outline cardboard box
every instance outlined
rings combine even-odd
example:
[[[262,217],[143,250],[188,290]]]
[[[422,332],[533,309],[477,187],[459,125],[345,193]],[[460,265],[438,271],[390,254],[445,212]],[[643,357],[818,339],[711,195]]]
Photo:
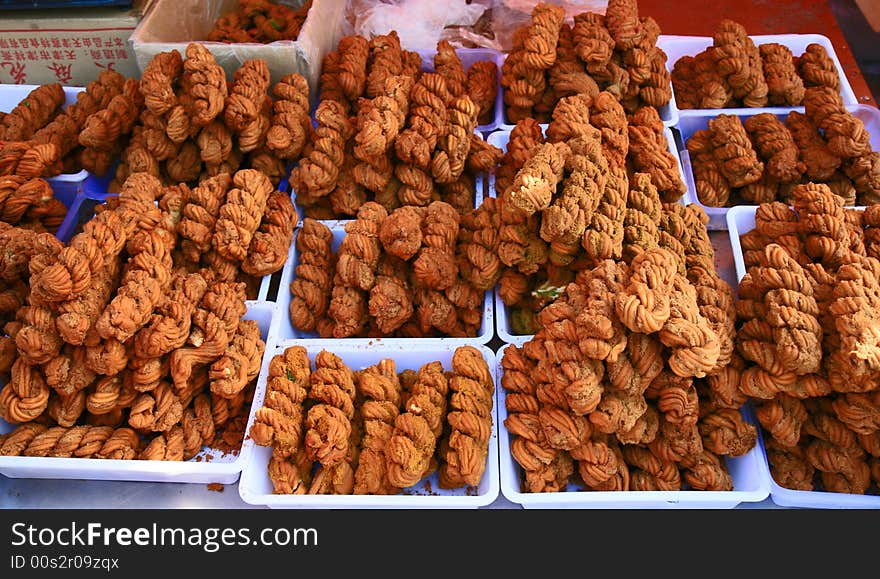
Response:
[[[228,79],[232,80],[234,72],[248,59],[261,58],[267,62],[273,84],[289,72],[298,72],[308,80],[312,99],[316,95],[323,57],[335,48],[341,35],[345,0],[314,0],[304,22],[297,40],[285,40],[265,44],[209,42],[205,40],[217,19],[238,7],[238,0],[156,0],[130,38],[141,72],[156,54],[176,49],[183,56],[188,43],[196,41],[204,45],[227,72]],[[303,4],[300,0],[287,3],[295,6]]]
[[[147,1],[134,2],[131,7],[81,8],[42,10],[20,10],[0,12],[0,83],[23,84],[43,84],[57,82],[70,86],[83,86],[96,79],[101,70],[111,68],[128,77],[139,77],[139,72],[134,53],[128,41],[140,20]]]

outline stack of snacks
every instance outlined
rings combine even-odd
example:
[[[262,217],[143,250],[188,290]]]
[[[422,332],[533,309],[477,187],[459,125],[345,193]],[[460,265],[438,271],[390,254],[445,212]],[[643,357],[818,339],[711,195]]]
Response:
[[[205,40],[211,41],[233,43],[268,43],[281,40],[296,40],[311,6],[311,0],[306,0],[298,9],[270,0],[241,0],[237,9],[218,18]]]
[[[677,106],[681,109],[714,109],[744,107],[752,108],[773,106],[794,107],[804,105],[805,88],[821,86],[840,94],[841,82],[835,63],[821,44],[811,42],[801,54],[793,54],[791,49],[778,42],[755,43],[749,36],[743,25],[733,20],[725,19],[718,24],[709,47],[694,55],[681,56],[673,65],[672,80]]]
[[[876,444],[880,427],[876,352],[878,344],[873,329],[880,267],[873,232],[878,216],[873,206],[864,210],[844,209],[841,199],[825,184],[809,183],[794,187],[791,207],[778,201],[757,206],[754,229],[740,237],[746,271],[739,283],[737,350],[746,362],[739,390],[751,399],[763,430],[771,473],[779,486],[796,490],[817,490],[853,494],[876,493],[880,479],[880,449]]]
[[[440,41],[434,60],[434,72],[424,72],[420,55],[402,49],[396,31],[368,40],[359,36],[342,37],[336,50],[326,56],[322,73],[320,101],[315,112],[317,125],[303,158],[290,174],[290,183],[304,215],[315,219],[352,218],[366,201],[376,201],[389,212],[402,205],[425,206],[436,200],[448,202],[461,212],[474,207],[475,175],[493,169],[501,152],[487,145],[475,132],[480,118],[491,113],[494,102],[497,68],[492,60],[474,63],[466,72],[457,53],[447,41]]]
[[[478,348],[463,345],[454,350],[449,371],[436,359],[415,369],[398,371],[394,358],[385,358],[356,371],[337,354],[321,348],[312,361],[305,347],[292,344],[271,359],[263,407],[257,408],[249,432],[255,443],[273,449],[267,468],[274,494],[388,495],[401,493],[437,472],[440,489],[455,489],[479,486],[484,474],[493,427],[494,381],[487,362]]]
[[[642,204],[641,197],[647,195],[653,205],[678,202],[685,191],[677,160],[670,150],[658,112],[647,106],[627,117],[622,105],[610,93],[603,91],[592,98],[585,95],[563,97],[555,107],[545,137],[535,120],[520,121],[511,132],[506,152],[496,171],[495,188],[498,200],[480,211],[496,215],[498,232],[491,246],[501,264],[494,272],[501,300],[510,310],[509,322],[514,334],[533,334],[539,321],[534,314],[559,294],[560,290],[582,270],[594,267],[605,259],[622,259],[626,230],[633,234],[643,221],[656,221],[659,210],[651,217],[637,217],[630,209]]]
[[[99,174],[106,172],[125,141],[143,105],[143,98],[139,90],[139,80],[126,79],[118,72],[106,70],[77,94],[77,101],[62,109],[64,94],[60,84],[43,85],[36,88],[9,113],[4,116],[0,128],[0,174],[21,176],[26,178],[53,177],[62,173],[76,173],[83,169]]]
[[[300,74],[290,73],[272,87],[267,63],[260,59],[248,59],[235,71],[232,82],[228,84],[225,70],[217,64],[212,54],[201,43],[189,43],[183,56],[176,50],[159,53],[144,68],[138,93],[144,102],[121,155],[109,190],[115,191],[130,174],[140,172],[148,173],[168,184],[185,183],[193,185],[204,179],[246,168],[258,169],[277,185],[284,176],[288,163],[294,162],[303,150],[310,129],[308,84]]]
[[[744,118],[723,113],[709,120],[707,128],[696,131],[687,138],[686,146],[690,155],[696,193],[700,202],[709,207],[727,207],[741,203],[756,204],[778,201],[790,203],[795,186],[809,182],[826,184],[842,199],[845,205],[873,205],[880,197],[880,153],[873,150],[870,134],[863,120],[845,107],[839,94],[826,87],[810,87],[805,90],[804,113],[792,111],[783,117],[765,111]]]
[[[361,207],[355,220],[347,222],[343,230],[334,231],[320,221],[306,217],[295,241],[298,258],[289,290],[291,294],[289,312],[291,324],[296,330],[325,338],[374,337],[475,337],[483,330],[486,293],[495,283],[492,266],[483,259],[498,261],[481,243],[479,210],[471,209],[463,218],[451,204],[435,200],[426,207],[402,206],[389,212],[372,200]],[[334,250],[334,232],[339,247]]]
[[[20,230],[16,238],[6,235],[8,298],[21,300],[14,317],[5,324],[4,351],[10,377],[0,393],[0,417],[18,427],[3,437],[0,453],[6,455],[179,460],[193,459],[204,446],[240,445],[242,422],[246,419],[265,345],[258,322],[241,319],[247,310],[246,300],[255,275],[267,275],[281,267],[291,241],[296,215],[289,196],[274,190],[267,176],[249,168],[231,175],[219,174],[191,190],[184,184],[165,186],[149,173],[130,174],[115,197],[102,206],[66,246],[51,236]]]
[[[55,233],[67,215],[68,209],[61,201],[54,197],[54,192],[50,183],[42,178],[28,178],[15,175],[0,177],[0,222],[39,232],[46,231],[50,233]]]
[[[547,123],[558,99],[580,93],[592,97],[601,91],[607,91],[619,101],[628,113],[633,113],[643,106],[662,107],[670,102],[672,94],[670,75],[666,68],[666,54],[656,44],[661,30],[652,17],[639,17],[636,0],[610,0],[604,15],[587,11],[575,16],[573,26],[564,22],[565,12],[558,6],[541,2],[533,9],[530,23],[515,32],[513,48],[504,62],[501,79],[508,122],[513,124],[527,117]]]
[[[583,270],[564,289],[562,295],[540,312],[541,327],[533,337],[520,345],[507,344],[501,358],[507,415],[504,424],[511,436],[510,451],[520,469],[522,493],[558,492],[572,489],[601,491],[704,490],[733,490],[733,482],[723,457],[744,455],[756,445],[757,429],[743,419],[741,409],[747,397],[737,390],[741,365],[733,350],[734,307],[731,290],[712,268],[713,251],[698,208],[674,205],[667,220],[677,222],[684,244],[666,240],[649,249],[638,249],[630,262],[608,259],[591,269]]]

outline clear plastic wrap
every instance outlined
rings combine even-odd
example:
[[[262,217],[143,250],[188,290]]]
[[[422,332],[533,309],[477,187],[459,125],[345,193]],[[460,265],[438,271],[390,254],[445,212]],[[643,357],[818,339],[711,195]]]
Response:
[[[531,0],[457,0],[450,2],[438,2],[430,0],[348,0],[345,14],[343,34],[358,34],[368,37],[397,29],[403,47],[410,50],[425,51],[433,50],[439,40],[448,40],[454,47],[465,48],[484,47],[506,52],[510,49],[514,30],[529,22],[530,14],[536,3]],[[604,14],[608,0],[545,0],[549,3],[562,5],[569,20],[576,14],[590,11]]]

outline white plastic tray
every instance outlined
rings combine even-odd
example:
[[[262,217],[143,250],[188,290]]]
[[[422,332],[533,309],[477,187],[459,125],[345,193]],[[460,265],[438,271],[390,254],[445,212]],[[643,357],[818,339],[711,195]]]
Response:
[[[508,323],[508,313],[505,305],[501,299],[496,286],[493,294],[496,331],[501,340],[508,343],[516,341],[517,335],[511,333]],[[668,145],[668,149],[676,160],[680,174],[689,191],[693,188],[688,183],[682,162],[672,130],[666,126],[664,132]],[[511,132],[510,128],[492,132],[487,139],[488,142],[506,152]],[[489,176],[489,184],[488,193],[489,197],[497,197],[497,192],[495,188],[495,177],[494,173]],[[687,191],[680,201],[685,204],[691,202]],[[546,130],[546,126],[542,128]]]
[[[408,338],[356,338],[334,339],[319,338],[317,332],[304,332],[293,327],[290,319],[289,310],[291,299],[290,285],[295,277],[295,269],[298,264],[298,253],[296,249],[296,237],[301,231],[301,227],[297,227],[287,260],[281,272],[276,302],[279,306],[279,338],[283,340],[296,338],[309,339],[335,343],[363,343],[368,344],[381,342],[410,344],[414,342],[433,341],[449,342],[454,344],[473,343],[486,344],[491,340],[494,334],[493,319],[494,309],[491,291],[485,292],[483,308],[482,321],[479,332],[476,336],[467,338],[447,337],[421,338],[416,339]],[[333,237],[331,246],[333,251],[337,251],[345,234],[344,226],[330,227]]]
[[[205,448],[195,457],[187,461],[163,461],[8,456],[0,456],[0,474],[13,478],[68,479],[192,483],[235,483],[249,457],[250,445],[243,445],[239,453],[226,453],[215,449]],[[275,304],[267,302],[248,301],[248,311],[242,318],[256,320],[260,327],[262,336],[267,345],[267,352],[271,351],[277,335]],[[7,433],[16,427],[0,419],[0,432]],[[264,356],[262,368],[267,369],[269,357]]]
[[[715,230],[723,230],[728,228],[728,220],[726,216],[730,208],[724,207],[712,207],[704,205],[699,199],[696,191],[693,174],[693,166],[686,145],[688,140],[696,131],[708,128],[708,121],[722,114],[734,114],[740,118],[742,122],[751,117],[764,112],[771,112],[784,123],[785,119],[789,112],[794,111],[803,112],[805,107],[797,107],[782,110],[778,109],[754,109],[702,110],[693,112],[680,118],[678,129],[681,137],[682,149],[679,154],[684,171],[685,183],[687,187],[686,197],[688,202],[697,204],[706,212],[710,219],[706,229]],[[846,109],[862,121],[865,127],[870,134],[870,143],[873,151],[880,151],[880,110],[870,105],[847,105]]]
[[[770,496],[772,501],[779,506],[794,507],[839,509],[850,508],[862,509],[867,508],[880,508],[880,495],[864,495],[818,491],[803,491],[784,488],[776,483],[771,476],[770,485]],[[756,222],[755,218],[757,206],[738,206],[730,209],[726,216],[736,269],[737,280],[741,280],[746,272],[740,236],[754,229]],[[762,457],[770,471],[762,441],[761,445]]]
[[[511,344],[505,344],[496,355],[498,380],[496,388],[499,412],[499,452],[502,494],[509,500],[526,508],[548,509],[731,509],[744,502],[761,502],[768,497],[770,490],[770,474],[760,448],[756,446],[747,453],[739,457],[726,457],[725,460],[735,487],[730,491],[699,491],[691,490],[669,491],[586,491],[575,485],[570,485],[565,492],[525,493],[521,491],[520,479],[521,469],[510,453],[510,437],[503,421],[508,417],[505,404],[506,394],[500,382],[503,371],[501,363],[505,349]],[[744,415],[749,422],[757,424],[746,408]]]
[[[41,85],[26,85],[0,84],[0,111],[9,112],[15,108],[29,93]],[[71,174],[63,174],[47,179],[51,183],[53,190],[57,192],[63,189],[66,192],[77,193],[82,189],[82,184],[89,174],[85,169]],[[84,91],[85,87],[62,86],[66,98],[61,108],[66,108],[67,106],[76,102],[78,93]]]
[[[815,43],[824,47],[836,67],[841,84],[841,96],[845,105],[855,105],[859,103],[857,98],[840,63],[830,39],[823,35],[817,34],[781,34],[777,35],[759,35],[749,36],[757,46],[767,43],[777,43],[789,48],[795,58],[803,54],[809,44]],[[657,44],[667,53],[667,68],[671,73],[676,62],[683,56],[695,56],[713,44],[713,37],[666,35],[660,34]],[[712,109],[735,114],[756,110],[752,108],[729,108],[727,109]],[[678,109],[679,119],[685,117],[703,109]],[[763,111],[789,111],[794,107],[768,107],[759,109]],[[673,87],[673,101],[675,96]]]
[[[293,495],[273,494],[272,484],[267,474],[267,468],[272,448],[255,445],[248,435],[245,442],[249,458],[238,485],[241,498],[247,503],[275,508],[341,508],[348,509],[371,508],[477,508],[491,504],[499,495],[498,447],[497,432],[498,417],[497,409],[493,404],[493,429],[489,444],[484,474],[478,488],[440,489],[436,474],[396,495]],[[378,342],[371,345],[361,344],[355,345],[339,342],[332,346],[321,340],[290,340],[277,342],[272,350],[267,350],[267,359],[293,345],[304,346],[312,361],[317,353],[326,348],[336,354],[353,370],[359,370],[386,358],[394,358],[398,372],[407,369],[418,370],[423,364],[435,361],[441,362],[445,370],[451,370],[452,355],[460,344],[442,343],[423,344]],[[261,407],[265,394],[266,375],[262,375],[258,383],[248,425],[249,432],[256,408]],[[485,346],[474,344],[483,354],[495,380],[495,354]]]

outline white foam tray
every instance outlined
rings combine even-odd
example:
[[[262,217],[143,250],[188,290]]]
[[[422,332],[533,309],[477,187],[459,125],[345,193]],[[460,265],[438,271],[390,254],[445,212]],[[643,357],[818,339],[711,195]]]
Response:
[[[779,506],[813,508],[840,509],[849,509],[880,508],[880,495],[864,495],[818,491],[803,491],[784,488],[776,483],[771,476],[770,487],[770,499]],[[730,209],[726,216],[729,234],[734,257],[737,280],[741,280],[746,272],[740,236],[755,228],[757,206],[738,206]],[[762,458],[767,466],[769,473],[769,466],[762,442],[761,446]],[[862,206],[855,209],[864,209]]]
[[[508,343],[515,342],[519,335],[512,334],[508,322],[508,314],[505,305],[501,299],[496,286],[493,292],[496,332],[501,340]],[[672,130],[666,126],[663,133],[667,140],[669,152],[675,157],[680,174],[689,192],[692,188],[687,181],[683,165]],[[493,132],[487,139],[488,142],[506,152],[511,130],[505,129]],[[494,173],[489,176],[488,197],[497,197],[497,192],[495,188],[495,177]],[[691,202],[687,191],[680,201],[685,204]]]
[[[377,343],[381,342],[406,344],[415,342],[432,341],[449,342],[455,344],[473,343],[486,344],[491,340],[494,334],[493,319],[494,311],[492,295],[488,290],[485,294],[480,330],[476,336],[467,338],[447,337],[417,338],[355,338],[335,339],[319,338],[317,332],[304,332],[292,326],[289,311],[291,299],[290,284],[295,278],[295,271],[299,258],[296,249],[296,236],[301,232],[301,227],[297,227],[294,239],[291,245],[288,258],[282,270],[278,288],[277,302],[279,306],[279,336],[281,340],[297,338],[322,340],[337,343]],[[335,226],[330,228],[333,235],[332,246],[333,253],[337,251],[345,234],[344,226]]]
[[[809,44],[814,43],[823,46],[834,63],[841,81],[841,96],[845,105],[855,105],[859,102],[851,86],[829,38],[819,34],[781,34],[777,35],[757,35],[749,36],[757,46],[767,43],[777,43],[787,47],[791,50],[794,57],[798,57],[803,54]],[[666,35],[660,34],[657,44],[667,53],[667,68],[671,73],[676,62],[683,56],[695,56],[713,44],[713,37]],[[734,114],[751,111],[756,109],[739,107],[740,108],[716,109],[712,110],[728,112]],[[678,109],[678,115],[679,119],[703,110],[708,109]],[[770,111],[789,111],[796,107],[767,107],[759,110]],[[675,96],[673,87],[673,101]]]
[[[696,131],[708,128],[708,121],[722,114],[734,114],[740,118],[742,122],[751,117],[764,112],[771,112],[784,123],[785,119],[789,112],[793,111],[804,112],[804,106],[782,110],[776,109],[743,109],[717,110],[705,110],[695,111],[691,114],[681,117],[678,128],[681,137],[682,149],[679,154],[684,171],[685,183],[687,187],[686,202],[698,204],[706,212],[710,219],[706,229],[713,230],[724,230],[728,228],[727,212],[731,208],[723,207],[712,207],[705,205],[699,200],[694,182],[693,167],[686,145],[687,141]],[[873,151],[880,151],[880,110],[870,105],[847,105],[846,109],[862,121],[870,136],[870,143]]]
[[[13,478],[66,479],[189,483],[216,483],[231,484],[236,482],[248,458],[250,447],[244,444],[238,453],[225,453],[216,449],[204,448],[199,454],[188,461],[163,461],[9,456],[0,456],[0,474]],[[248,310],[243,319],[257,320],[262,336],[267,345],[267,352],[271,350],[277,336],[275,304],[266,302],[247,301]],[[0,433],[10,432],[15,426],[0,419]],[[264,356],[262,368],[267,370],[269,357]]]
[[[501,482],[501,493],[510,501],[519,504],[524,508],[543,509],[731,509],[744,502],[761,502],[768,497],[770,489],[770,474],[758,445],[740,457],[726,457],[725,461],[733,481],[733,491],[701,491],[691,490],[669,491],[586,491],[581,487],[570,484],[565,492],[529,493],[521,491],[521,469],[510,453],[510,436],[504,424],[508,414],[505,405],[506,393],[500,383],[503,372],[501,362],[505,349],[512,344],[506,344],[496,353],[498,382],[496,388],[499,412],[499,451]],[[757,424],[746,409],[744,416],[750,423]]]
[[[32,91],[41,85],[30,85],[0,84],[0,112],[10,112]],[[77,193],[81,190],[82,184],[89,175],[87,171],[81,169],[78,173],[63,174],[47,179],[52,184],[53,190],[57,191],[61,188]],[[77,94],[85,90],[85,87],[63,86],[65,98],[62,109],[77,101]]]
[[[271,448],[255,445],[248,435],[245,442],[249,458],[238,485],[241,498],[247,503],[275,508],[309,509],[313,508],[348,509],[375,508],[387,509],[394,508],[476,508],[488,505],[498,497],[500,488],[498,464],[497,407],[493,406],[493,429],[489,444],[484,474],[478,488],[468,487],[457,489],[440,489],[436,472],[426,479],[396,495],[291,495],[275,494],[267,472],[268,463],[271,456]],[[460,344],[442,343],[423,344],[378,342],[371,345],[336,342],[332,347],[322,340],[289,340],[277,342],[271,352],[267,350],[267,357],[282,353],[288,346],[299,345],[305,347],[312,362],[316,354],[325,348],[335,353],[353,370],[359,370],[388,358],[395,359],[397,372],[407,369],[417,370],[424,364],[434,361],[441,362],[445,370],[450,370],[453,353]],[[265,394],[266,376],[260,376],[248,425],[249,432],[256,408],[261,407]],[[496,364],[494,353],[484,345],[472,344],[482,352],[494,380]]]

